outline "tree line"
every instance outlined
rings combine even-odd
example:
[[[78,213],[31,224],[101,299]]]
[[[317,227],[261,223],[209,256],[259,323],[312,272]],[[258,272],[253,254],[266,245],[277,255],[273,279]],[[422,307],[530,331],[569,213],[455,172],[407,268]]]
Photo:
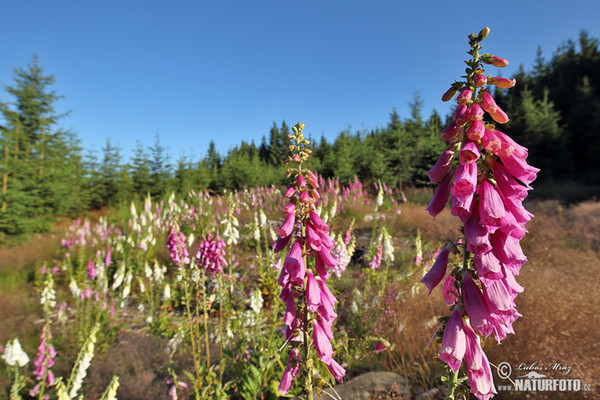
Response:
[[[149,196],[159,197],[167,193],[206,189],[217,192],[257,185],[284,185],[289,128],[286,122],[274,123],[258,144],[243,141],[225,154],[220,154],[211,140],[205,157],[182,156],[173,161],[157,135],[150,146],[139,142],[130,157],[109,139],[99,151],[83,149],[75,133],[59,128],[59,121],[66,116],[55,113],[54,104],[61,97],[52,90],[54,76],[46,75],[35,56],[29,66],[16,70],[13,85],[5,87],[10,101],[0,101],[0,141],[2,182],[0,212],[0,233],[9,234],[47,230],[54,216],[76,216],[88,210],[128,203],[133,199]],[[547,62],[540,52],[532,69],[527,72],[522,66],[516,76],[517,86],[509,90],[496,90],[497,103],[512,117],[505,132],[530,149],[530,163],[541,168],[540,179],[554,181],[571,179],[600,185],[600,99],[600,57],[597,40],[583,31],[576,42],[571,40],[560,46]],[[410,103],[410,115],[403,119],[394,109],[384,127],[358,131],[343,130],[331,143],[324,137],[310,138],[313,152],[309,167],[326,177],[339,177],[342,183],[357,177],[365,182],[382,181],[393,187],[418,187],[426,184],[425,173],[435,162],[445,147],[438,134],[449,121],[450,116],[441,117],[435,110],[424,118],[422,98],[417,92]]]

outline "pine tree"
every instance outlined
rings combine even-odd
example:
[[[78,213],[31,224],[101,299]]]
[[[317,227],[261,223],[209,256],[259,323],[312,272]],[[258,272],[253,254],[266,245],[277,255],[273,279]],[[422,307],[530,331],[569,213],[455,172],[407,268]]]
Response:
[[[15,84],[5,89],[12,98],[12,102],[0,102],[0,111],[4,120],[2,125],[0,142],[4,155],[3,169],[2,204],[0,211],[0,230],[9,233],[46,230],[53,215],[64,210],[62,199],[55,197],[61,192],[53,189],[58,185],[69,185],[70,182],[56,181],[63,178],[61,168],[68,164],[70,150],[65,133],[59,130],[55,132],[55,127],[60,118],[66,116],[55,113],[54,103],[62,97],[49,88],[56,81],[53,76],[45,75],[39,64],[38,58],[34,57],[31,64],[24,69],[20,68],[15,70]]]

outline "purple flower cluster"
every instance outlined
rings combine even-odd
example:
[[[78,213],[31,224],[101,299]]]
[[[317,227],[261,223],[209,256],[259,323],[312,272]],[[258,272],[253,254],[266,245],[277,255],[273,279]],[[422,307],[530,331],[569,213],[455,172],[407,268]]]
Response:
[[[191,261],[186,245],[186,237],[184,233],[174,226],[171,226],[167,237],[167,246],[170,252],[170,256],[173,261],[179,266],[188,265]]]
[[[207,236],[200,244],[195,257],[196,259],[196,264],[210,273],[213,278],[216,273],[223,273],[223,267],[227,265],[225,258],[225,243],[217,234],[215,238]]]
[[[294,174],[294,183],[284,194],[291,201],[284,208],[286,218],[280,229],[280,236],[274,245],[274,252],[280,252],[292,241],[277,283],[282,287],[280,298],[286,305],[284,320],[284,334],[286,341],[291,343],[292,349],[288,357],[288,363],[279,386],[279,391],[286,395],[293,380],[300,372],[303,359],[299,347],[302,342],[306,342],[312,330],[312,342],[320,359],[327,367],[332,375],[340,382],[346,371],[333,359],[334,353],[331,343],[333,338],[332,325],[337,315],[333,307],[337,301],[326,283],[332,270],[338,263],[331,253],[335,243],[329,233],[329,227],[316,212],[315,202],[320,199],[319,180],[312,171],[300,167],[296,170],[289,170],[289,175]],[[297,141],[299,149],[301,143],[306,143],[298,126],[293,127],[297,135],[292,137]],[[301,164],[301,157],[308,157],[309,152],[301,151],[289,159]],[[315,257],[314,271],[306,268],[307,256]]]
[[[456,373],[465,357],[472,392],[480,399],[487,399],[495,393],[489,362],[482,350],[477,332],[486,338],[493,334],[498,343],[513,331],[512,323],[519,317],[514,300],[523,289],[514,279],[527,259],[519,244],[527,231],[524,225],[534,216],[524,208],[522,203],[539,170],[527,164],[527,149],[513,141],[509,136],[497,130],[495,124],[508,123],[509,117],[495,102],[486,84],[506,88],[513,87],[516,81],[503,78],[485,78],[480,62],[501,66],[507,65],[509,61],[486,54],[478,58],[479,43],[487,34],[487,28],[477,37],[471,36],[474,60],[466,63],[473,68],[465,84],[453,85],[451,97],[447,92],[442,99],[448,100],[458,93],[457,105],[451,124],[442,131],[441,138],[451,143],[428,174],[432,183],[440,182],[427,210],[434,217],[442,211],[451,197],[451,212],[464,223],[465,243],[450,243],[441,253],[433,266],[422,280],[431,291],[446,275],[449,253],[461,246],[465,252],[464,265],[447,278],[443,289],[445,301],[450,305],[457,304],[444,332],[440,357]],[[458,152],[458,164],[455,169],[452,162]],[[486,114],[492,119],[488,122],[484,121]]]
[[[54,359],[57,354],[55,348],[51,345],[50,341],[52,337],[48,325],[45,325],[40,336],[41,341],[38,347],[37,356],[34,362],[35,368],[33,374],[38,381],[44,381],[37,384],[29,393],[33,398],[41,389],[41,386],[52,386],[55,381],[55,377],[53,373],[50,369],[55,363]],[[44,397],[50,398],[47,394]]]

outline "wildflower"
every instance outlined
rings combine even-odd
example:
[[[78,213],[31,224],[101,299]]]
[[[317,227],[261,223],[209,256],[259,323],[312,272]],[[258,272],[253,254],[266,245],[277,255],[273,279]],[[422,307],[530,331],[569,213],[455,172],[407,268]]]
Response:
[[[539,170],[527,164],[528,150],[486,121],[489,116],[497,124],[508,123],[509,117],[496,103],[486,85],[494,85],[500,88],[509,88],[515,85],[515,80],[498,77],[485,78],[482,63],[503,67],[508,65],[508,60],[488,54],[480,55],[481,42],[490,31],[487,27],[477,36],[469,35],[472,59],[468,61],[467,78],[457,99],[458,106],[452,119],[462,118],[463,112],[468,122],[466,137],[457,134],[453,139],[453,145],[460,147],[458,164],[452,188],[452,214],[459,217],[464,225],[464,244],[457,247],[464,251],[460,275],[446,278],[442,290],[445,302],[456,307],[445,328],[440,356],[455,373],[465,357],[472,393],[479,399],[489,399],[495,392],[490,365],[474,329],[485,337],[493,334],[498,343],[514,331],[512,325],[519,316],[514,300],[523,290],[514,277],[527,260],[519,243],[527,231],[524,225],[534,216],[521,205]],[[428,210],[433,217],[442,210],[450,195],[449,191],[450,179],[444,178],[440,183]],[[442,281],[447,268],[434,265],[423,280],[430,290]],[[453,169],[451,160],[443,165],[444,171]],[[462,320],[466,312],[469,320]],[[449,387],[449,396],[454,389]]]
[[[467,104],[472,99],[473,91],[467,88],[466,88],[462,90],[457,98],[457,102],[461,105]]]
[[[442,180],[439,184],[435,191],[432,199],[430,203],[426,209],[432,217],[436,217],[445,207],[448,202],[449,196],[450,198],[451,186],[453,181],[452,179],[454,175],[453,173],[448,173]]]
[[[293,243],[288,251],[278,282],[282,289],[280,299],[286,304],[284,337],[292,346],[288,359],[288,363],[279,386],[279,391],[285,394],[302,367],[309,360],[302,360],[298,346],[301,341],[308,342],[310,337],[320,359],[328,368],[334,377],[340,381],[346,371],[332,358],[334,354],[331,342],[333,335],[331,327],[336,315],[334,308],[336,300],[325,282],[330,276],[329,270],[333,270],[338,264],[338,260],[332,256],[331,252],[336,253],[335,244],[329,233],[329,227],[316,211],[315,202],[320,198],[317,177],[308,170],[302,170],[300,166],[309,154],[304,147],[306,143],[302,134],[303,125],[299,124],[293,127],[295,134],[290,137],[297,143],[293,148],[297,151],[288,161],[297,161],[300,167],[296,170],[288,170],[288,174],[293,175],[295,182],[287,191],[286,195],[291,201],[284,211],[287,215],[280,231],[280,236],[274,244],[274,252],[282,251],[293,236]],[[308,255],[313,255],[315,259],[314,270],[308,269],[304,259]],[[300,298],[302,303],[296,304]],[[313,313],[314,317],[306,314]]]
[[[448,174],[452,167],[451,162],[454,156],[454,146],[451,145],[444,151],[434,166],[427,173],[430,179],[430,183],[436,183],[440,181]]]
[[[479,399],[486,400],[493,396],[496,392],[494,387],[492,374],[490,364],[485,353],[482,350],[479,338],[467,322],[465,321],[463,326],[465,331],[466,349],[464,358],[467,365],[468,376],[471,384],[471,392]]]
[[[97,274],[97,271],[93,261],[89,259],[88,264],[87,271],[87,275],[88,279],[92,280],[96,278]]]
[[[495,56],[492,56],[491,59],[491,64],[496,67],[501,67],[499,68],[506,67],[509,63],[510,62],[506,59]]]
[[[451,142],[457,137],[460,132],[461,127],[454,121],[453,121],[445,128],[444,128],[440,134],[440,138],[445,141],[449,141]]]
[[[516,79],[511,79],[500,77],[495,77],[488,79],[488,83],[494,85],[499,88],[503,88],[506,89],[514,87],[516,83]]]
[[[446,305],[451,306],[456,303],[458,299],[457,295],[456,290],[454,286],[455,279],[453,275],[449,274],[444,282],[442,289],[443,295]]]
[[[446,362],[453,372],[457,372],[461,364],[466,351],[466,342],[463,319],[464,311],[462,307],[457,306],[449,320],[444,331],[441,348],[439,356],[442,361]]]
[[[23,350],[17,337],[11,341],[8,342],[4,350],[2,357],[9,366],[13,366],[17,365],[20,367],[24,367],[30,360],[27,354]]]
[[[195,257],[196,259],[196,264],[210,273],[214,277],[216,273],[223,273],[223,267],[227,265],[225,258],[225,243],[217,234],[214,238],[209,236],[206,237],[200,244]]]
[[[484,135],[484,125],[482,121],[480,120],[474,120],[476,121],[471,121],[468,128],[466,132],[468,139],[472,141],[472,142],[476,142],[480,140]]]
[[[449,243],[451,244],[446,245],[439,255],[431,268],[423,278],[421,282],[425,284],[429,290],[429,294],[439,284],[446,274],[449,255],[450,253],[455,247],[454,243]]]
[[[484,75],[480,73],[476,73],[473,78],[473,83],[475,87],[481,87],[487,84],[487,79]]]

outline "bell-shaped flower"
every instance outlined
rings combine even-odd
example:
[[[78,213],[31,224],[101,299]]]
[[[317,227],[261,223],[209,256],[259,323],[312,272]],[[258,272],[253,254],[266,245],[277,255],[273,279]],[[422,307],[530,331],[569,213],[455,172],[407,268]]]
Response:
[[[481,153],[480,152],[479,147],[475,142],[469,141],[464,141],[461,149],[459,152],[459,160],[460,164],[467,164],[476,162],[480,157]]]
[[[493,131],[488,129],[484,129],[484,134],[481,139],[481,143],[485,150],[493,154],[498,155],[502,148],[502,143],[496,136]]]
[[[471,121],[479,120],[483,119],[484,113],[484,112],[480,105],[476,103],[474,103],[468,108],[467,113],[467,119]]]
[[[447,306],[451,306],[455,304],[458,298],[456,294],[459,294],[454,286],[455,279],[453,275],[449,274],[445,280],[442,288],[442,292],[444,300]]]
[[[510,199],[517,201],[522,201],[527,195],[527,193],[530,188],[520,184],[507,172],[503,165],[495,160],[492,160],[491,164],[494,177],[499,188],[503,195]]]
[[[449,172],[452,166],[452,160],[455,153],[454,148],[455,147],[451,145],[444,151],[436,163],[427,173],[430,179],[430,183],[436,183],[441,181]]]
[[[500,131],[494,128],[494,133],[497,138],[502,142],[502,149],[508,149],[498,154],[501,157],[507,157],[514,153],[518,157],[522,158],[523,160],[527,159],[528,155],[528,149],[525,147],[517,143],[511,138],[507,135]],[[510,151],[507,150],[510,149]]]
[[[486,355],[482,349],[479,338],[469,324],[465,321],[464,325],[466,342],[465,361],[467,365],[467,371],[471,388],[471,392],[480,400],[487,400],[493,396],[496,392],[494,387],[493,378],[489,362]]]
[[[457,137],[461,130],[461,126],[460,126],[454,121],[453,120],[450,124],[441,131],[440,136],[441,140],[448,141],[452,141]]]
[[[313,342],[319,356],[322,361],[326,363],[334,354],[330,341],[322,327],[317,320],[313,325]]]
[[[287,235],[289,236],[279,237],[277,240],[273,245],[272,244],[274,253],[277,253],[284,249],[290,241],[291,235]]]
[[[469,102],[472,98],[473,92],[471,89],[465,88],[459,94],[457,98],[457,102],[462,105],[463,105]]]
[[[491,64],[496,67],[503,68],[501,67],[506,67],[509,63],[510,62],[506,59],[500,57],[494,56],[492,56],[491,59]]]
[[[473,83],[475,87],[482,87],[487,84],[487,80],[486,76],[481,73],[476,73],[473,78]]]
[[[295,192],[295,188],[292,186],[290,186],[286,191],[284,194],[285,197],[290,198],[294,196]]]
[[[478,172],[476,163],[471,163],[467,164],[460,164],[457,168],[456,174],[454,178],[454,182],[452,190],[452,194],[457,197],[463,199],[467,197],[471,196],[475,193],[476,189],[477,181],[477,172]]]
[[[285,206],[283,210],[285,214],[290,214],[295,212],[296,208],[296,207],[295,203],[291,202],[289,204]]]
[[[424,283],[429,290],[429,294],[441,281],[445,277],[447,269],[449,255],[455,246],[453,243],[446,245],[439,255],[431,268],[425,275],[420,282]]]
[[[302,175],[298,175],[297,181],[298,187],[303,188],[306,186],[306,180]]]
[[[476,255],[480,253],[486,253],[492,249],[488,230],[480,223],[480,219],[478,207],[473,207],[473,210],[469,218],[465,223],[464,230],[467,246],[467,251],[469,251]]]
[[[490,241],[500,261],[506,265],[513,264],[523,265],[527,260],[527,258],[523,252],[518,239],[507,235],[500,230],[499,230],[490,235]]]
[[[494,327],[493,319],[488,308],[484,295],[474,281],[469,270],[465,270],[462,272],[463,284],[463,299],[466,312],[474,328],[476,329],[485,337],[489,336],[493,331]]]
[[[527,185],[531,183],[536,179],[539,169],[538,169],[527,164],[527,162],[522,158],[513,153],[510,156],[501,158],[502,163],[508,173],[512,175],[515,178]]]
[[[345,376],[346,370],[338,363],[332,358],[329,359],[329,360],[325,362],[326,365],[331,374],[332,374],[337,381],[341,383],[342,381],[343,376]]]
[[[306,274],[307,275],[306,292],[306,298],[308,309],[312,312],[316,312],[319,307],[322,303],[321,298],[321,291],[318,284],[316,279],[313,274],[309,269]]]
[[[280,393],[285,395],[287,394],[293,380],[299,374],[301,365],[301,357],[299,349],[295,347],[291,349],[288,358],[288,363],[281,380],[278,389]]]
[[[303,286],[306,269],[303,258],[301,245],[299,241],[296,241],[291,247],[284,263],[284,267],[289,274],[291,283],[297,286]]]
[[[478,188],[479,201],[478,203],[479,207],[480,223],[483,225],[496,226],[501,226],[500,222],[505,217],[506,213],[503,202],[500,195],[492,183],[487,179],[483,179]]]
[[[449,172],[442,180],[438,185],[435,191],[432,199],[430,203],[426,209],[429,213],[434,218],[444,209],[448,202],[450,195],[453,180],[454,172]]]
[[[501,279],[504,275],[502,269],[502,264],[494,254],[494,250],[485,253],[481,253],[474,255],[474,265],[479,277],[482,282],[486,282],[488,280],[492,280]]]
[[[462,362],[466,349],[466,343],[463,319],[464,309],[460,306],[456,306],[445,328],[442,340],[441,349],[439,353],[439,357],[442,361],[446,362],[453,372],[457,372]]]
[[[319,236],[310,223],[306,223],[306,237],[308,246],[314,250],[315,251],[321,251],[322,247],[321,237]]]
[[[311,222],[312,222],[313,226],[317,232],[329,232],[329,227],[319,216],[315,211],[311,210],[309,213],[309,217]]]
[[[281,227],[280,232],[280,237],[285,237],[291,235],[292,232],[294,228],[295,220],[295,213],[289,213]]]
[[[464,198],[452,197],[451,208],[451,214],[460,218],[463,223],[467,221],[470,216],[472,212],[474,201],[474,194]]]
[[[480,140],[484,135],[484,131],[485,127],[482,121],[483,120],[476,119],[478,120],[471,121],[466,131],[467,137],[470,141],[476,142]]]
[[[455,110],[452,117],[454,122],[459,126],[459,127],[464,125],[466,123],[467,119],[466,113],[467,109],[468,109],[466,105],[462,104],[460,104]]]
[[[30,360],[27,354],[23,350],[17,337],[11,341],[8,342],[1,357],[9,366],[13,366],[17,365],[20,367],[24,367]]]

